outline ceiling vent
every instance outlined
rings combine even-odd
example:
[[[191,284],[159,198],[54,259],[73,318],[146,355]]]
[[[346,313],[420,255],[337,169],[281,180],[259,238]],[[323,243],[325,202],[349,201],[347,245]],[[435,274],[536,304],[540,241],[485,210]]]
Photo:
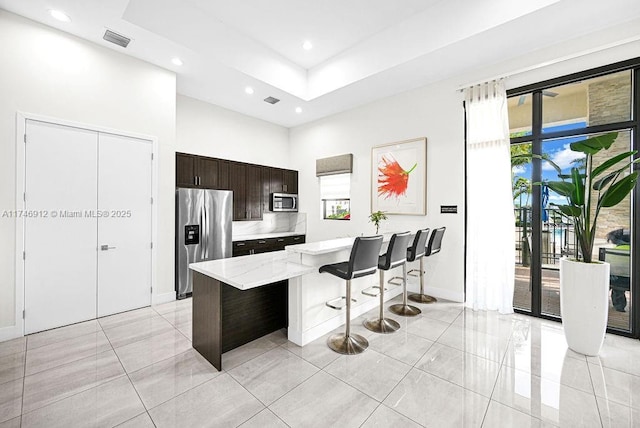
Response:
[[[131,40],[131,39],[119,34],[107,29],[104,34],[103,39],[109,42],[113,43],[122,47],[125,48],[127,47]]]
[[[265,97],[264,101],[270,104],[275,104],[279,102],[280,100],[276,98],[270,96],[266,98]]]

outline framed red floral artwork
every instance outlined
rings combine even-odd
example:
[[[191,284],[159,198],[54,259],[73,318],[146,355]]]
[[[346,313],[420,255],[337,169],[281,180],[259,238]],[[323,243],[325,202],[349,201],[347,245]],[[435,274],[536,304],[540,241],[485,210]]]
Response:
[[[382,211],[388,214],[417,215],[426,215],[426,137],[372,147],[372,177],[371,212]]]

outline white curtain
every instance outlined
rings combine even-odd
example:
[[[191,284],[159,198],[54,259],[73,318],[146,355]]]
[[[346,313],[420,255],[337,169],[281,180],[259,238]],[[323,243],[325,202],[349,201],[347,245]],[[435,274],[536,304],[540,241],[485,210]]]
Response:
[[[467,250],[466,305],[476,310],[496,310],[504,314],[513,313],[513,303],[515,260],[515,222],[512,192],[509,130],[506,93],[502,81],[494,81],[465,90],[467,129]]]

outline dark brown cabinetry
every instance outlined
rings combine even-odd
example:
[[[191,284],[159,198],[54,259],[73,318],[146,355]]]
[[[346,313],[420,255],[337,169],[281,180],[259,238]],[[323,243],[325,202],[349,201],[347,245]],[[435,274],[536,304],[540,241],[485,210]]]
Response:
[[[269,168],[270,176],[269,175],[270,189],[270,193],[292,193],[294,194],[298,192],[298,172],[293,170],[289,170],[277,168]]]
[[[261,220],[263,211],[263,181],[262,166],[254,165],[249,164],[246,168],[246,207],[247,211],[246,220]]]
[[[271,193],[298,193],[298,175],[297,171],[206,157],[182,153],[176,153],[176,187],[205,188],[221,190],[230,190],[234,191],[233,202],[233,221],[250,220],[254,221],[263,219],[263,211],[268,213]]]
[[[305,243],[305,235],[296,235],[292,236],[273,238],[240,241],[233,241],[232,256],[234,257],[268,252],[284,250],[285,246],[290,245]]]
[[[229,162],[229,188],[234,192],[233,197],[234,212],[233,216],[233,220],[239,221],[246,220],[262,220],[263,196],[262,166],[235,162]]]
[[[298,194],[298,172],[293,170],[283,170],[283,192],[287,193]]]
[[[218,189],[220,181],[220,164],[222,161],[218,159],[202,157],[188,154],[176,153],[176,187],[192,187]]]

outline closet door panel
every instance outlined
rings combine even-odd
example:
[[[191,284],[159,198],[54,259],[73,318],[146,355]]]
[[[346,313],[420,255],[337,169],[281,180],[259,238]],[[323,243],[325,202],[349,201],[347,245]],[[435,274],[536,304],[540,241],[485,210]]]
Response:
[[[96,314],[96,251],[97,221],[90,214],[97,206],[97,132],[35,121],[26,120],[26,161],[25,180],[26,198],[24,215],[16,220],[24,222],[25,262],[24,266],[25,296],[25,334],[32,333],[95,318]]]
[[[151,305],[151,254],[152,224],[151,220],[152,206],[152,143],[149,141],[102,133],[99,137],[98,176],[98,256],[98,317]]]

